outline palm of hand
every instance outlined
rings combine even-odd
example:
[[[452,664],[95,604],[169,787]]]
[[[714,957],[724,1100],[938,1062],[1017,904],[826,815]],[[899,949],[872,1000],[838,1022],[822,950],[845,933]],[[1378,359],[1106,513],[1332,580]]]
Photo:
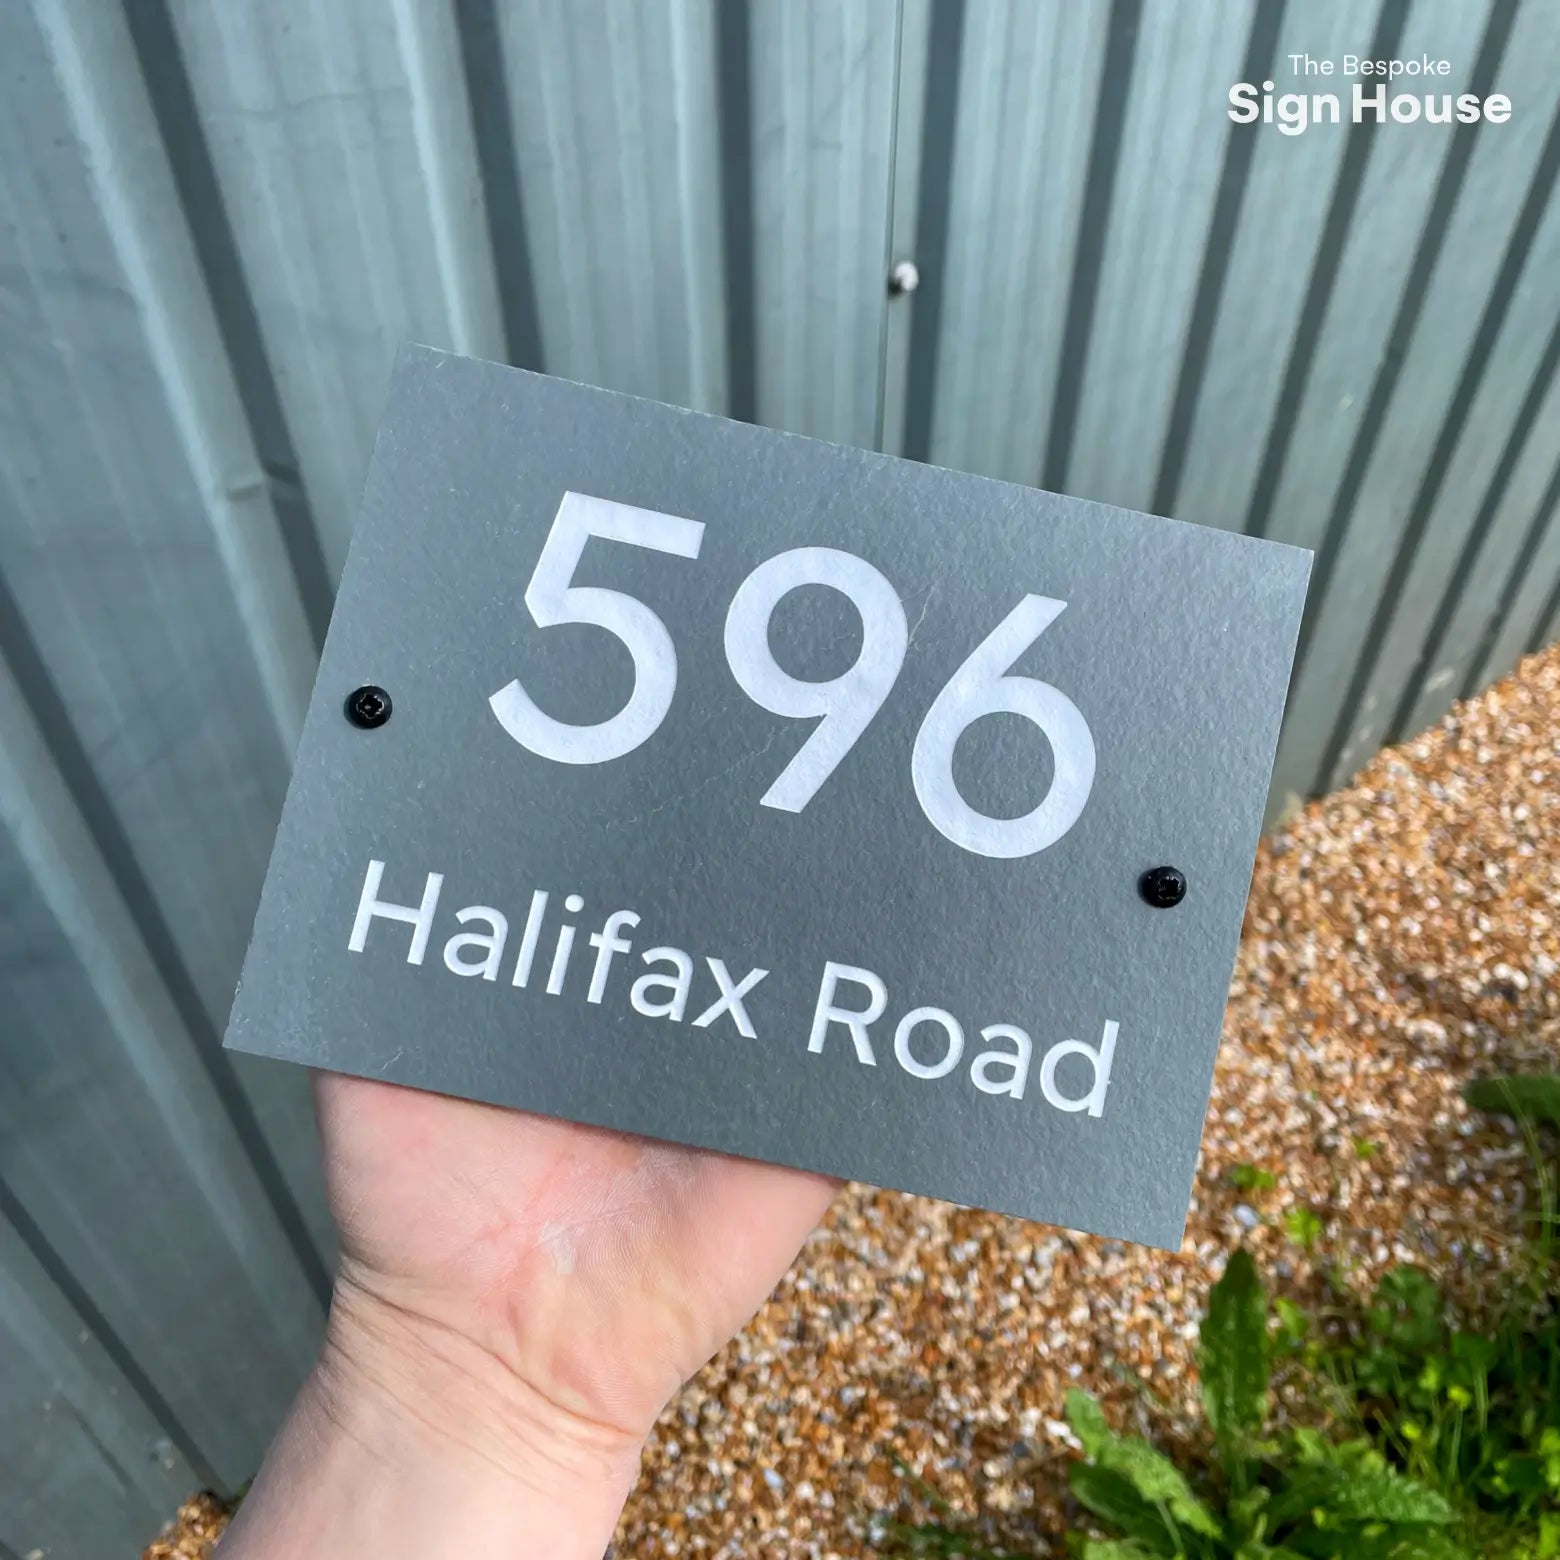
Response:
[[[818,1176],[341,1075],[318,1074],[316,1087],[331,1204],[342,1234],[344,1280],[412,1320],[475,1345],[549,1402],[591,1424],[642,1437],[667,1398],[756,1311],[824,1210],[837,1183]]]

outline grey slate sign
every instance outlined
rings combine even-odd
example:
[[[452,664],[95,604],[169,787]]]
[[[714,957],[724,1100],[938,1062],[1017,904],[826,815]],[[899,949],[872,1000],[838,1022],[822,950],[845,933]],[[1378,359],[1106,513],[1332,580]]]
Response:
[[[242,1050],[835,1174],[1153,1244],[1179,1243],[1309,567],[1304,551],[837,446],[415,347],[399,358],[226,1041]],[[1168,865],[1185,877],[1179,903],[1153,904],[1143,874]]]

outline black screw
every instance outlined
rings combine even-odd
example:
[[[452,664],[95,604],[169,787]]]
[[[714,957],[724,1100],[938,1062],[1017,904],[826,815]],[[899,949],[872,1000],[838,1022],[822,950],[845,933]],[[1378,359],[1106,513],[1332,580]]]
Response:
[[[345,703],[346,717],[355,725],[364,729],[374,729],[386,723],[391,715],[393,706],[390,696],[384,689],[374,685],[364,685],[351,692]]]
[[[1177,868],[1166,865],[1151,869],[1142,875],[1139,882],[1139,890],[1142,898],[1151,906],[1162,909],[1172,908],[1182,902],[1187,890],[1186,876]]]

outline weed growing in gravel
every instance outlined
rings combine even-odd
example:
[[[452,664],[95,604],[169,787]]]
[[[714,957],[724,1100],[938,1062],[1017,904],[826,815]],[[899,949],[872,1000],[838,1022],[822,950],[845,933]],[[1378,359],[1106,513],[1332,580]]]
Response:
[[[1236,1251],[1212,1292],[1200,1335],[1203,1408],[1216,1452],[1213,1467],[1184,1471],[1145,1440],[1112,1433],[1097,1403],[1081,1392],[1069,1394],[1066,1418],[1085,1455],[1069,1470],[1069,1484],[1093,1531],[1069,1534],[1067,1547],[1080,1560],[1319,1560],[1560,1560],[1560,1166],[1541,1149],[1539,1132],[1560,1126],[1560,1076],[1484,1080],[1465,1091],[1472,1106],[1513,1116],[1527,1137],[1539,1188],[1528,1272],[1485,1329],[1464,1331],[1452,1327],[1443,1295],[1431,1275],[1410,1265],[1388,1271],[1364,1311],[1353,1305],[1315,1316],[1288,1298],[1270,1303],[1248,1252]],[[940,1518],[925,1525],[884,1524],[880,1531],[892,1554],[1002,1560],[1013,1552],[985,1547],[920,1480],[915,1481]],[[1290,1363],[1347,1434],[1343,1440],[1304,1427],[1275,1435],[1270,1425],[1269,1367],[1275,1359]],[[1289,1236],[1310,1249],[1324,1234],[1320,1216],[1301,1206],[1284,1216]],[[1264,1172],[1240,1165],[1230,1175],[1239,1190],[1265,1189]]]
[[[1229,1184],[1237,1191],[1245,1193],[1270,1191],[1278,1186],[1278,1178],[1274,1173],[1247,1163],[1236,1164],[1228,1173]]]
[[[1291,1208],[1285,1212],[1283,1220],[1285,1230],[1289,1237],[1308,1252],[1313,1250],[1325,1232],[1324,1221],[1314,1208],[1302,1204]]]
[[[1527,1291],[1513,1298],[1493,1326],[1481,1331],[1458,1331],[1448,1323],[1443,1295],[1428,1273],[1405,1265],[1384,1276],[1367,1311],[1347,1325],[1342,1338],[1318,1347],[1302,1343],[1345,1421],[1356,1425],[1394,1466],[1452,1501],[1481,1553],[1550,1559],[1560,1554],[1560,1313],[1553,1295]]]
[[[1080,1560],[1146,1560],[1153,1556],[1206,1560],[1334,1560],[1421,1556],[1449,1560],[1464,1553],[1449,1535],[1454,1512],[1445,1500],[1398,1471],[1363,1438],[1336,1443],[1312,1430],[1294,1430],[1276,1438],[1269,1434],[1269,1303],[1249,1252],[1234,1252],[1224,1275],[1213,1288],[1201,1334],[1203,1406],[1216,1449],[1217,1467],[1194,1483],[1143,1439],[1113,1435],[1094,1401],[1079,1392],[1069,1396],[1067,1418],[1086,1455],[1068,1474],[1072,1492],[1107,1536],[1074,1535],[1070,1545]]]
[[[1332,1314],[1334,1336],[1321,1338],[1296,1309],[1279,1331],[1280,1346],[1295,1355],[1326,1387],[1335,1413],[1364,1432],[1394,1466],[1444,1495],[1457,1508],[1480,1553],[1547,1560],[1560,1556],[1560,1225],[1557,1221],[1557,1166],[1540,1144],[1539,1131],[1560,1125],[1560,1076],[1484,1079],[1465,1090],[1470,1105],[1513,1116],[1526,1135],[1539,1189],[1527,1270],[1486,1327],[1476,1331],[1453,1328],[1442,1292],[1428,1272],[1404,1265],[1387,1272],[1363,1315],[1348,1309]]]
[[[1200,1336],[1204,1410],[1217,1452],[1217,1467],[1189,1476],[1145,1440],[1111,1432],[1098,1404],[1084,1392],[1070,1392],[1065,1414],[1085,1454],[1068,1472],[1071,1491],[1088,1516],[1089,1529],[1069,1535],[1069,1547],[1078,1560],[1405,1560],[1465,1560],[1466,1554],[1450,1537],[1453,1510],[1444,1499],[1398,1471],[1363,1438],[1337,1444],[1309,1429],[1269,1436],[1269,1304],[1250,1254],[1240,1249],[1213,1290]],[[1002,1552],[983,1549],[956,1525],[937,1522],[918,1527],[892,1526],[886,1535],[900,1554],[990,1560]]]

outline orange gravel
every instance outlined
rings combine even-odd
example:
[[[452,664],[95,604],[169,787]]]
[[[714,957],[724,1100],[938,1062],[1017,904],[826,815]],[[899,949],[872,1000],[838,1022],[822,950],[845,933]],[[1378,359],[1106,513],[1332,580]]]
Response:
[[[174,1521],[160,1538],[145,1549],[142,1560],[205,1560],[226,1525],[227,1518],[224,1504],[213,1495],[202,1494],[193,1497],[181,1506]]]
[[[1246,1240],[1272,1282],[1305,1294],[1325,1261],[1363,1292],[1392,1261],[1418,1260],[1444,1276],[1465,1304],[1515,1255],[1527,1170],[1522,1140],[1503,1122],[1472,1117],[1458,1096],[1464,1081],[1487,1072],[1560,1065],[1560,647],[1554,647],[1411,743],[1376,757],[1350,788],[1305,808],[1266,840],[1258,856],[1186,1242],[1175,1257],[863,1186],[846,1190],[768,1306],[668,1407],[648,1445],[642,1477],[623,1515],[616,1548],[625,1556],[859,1557],[873,1554],[876,1515],[927,1516],[893,1465],[902,1460],[962,1512],[981,1512],[989,1537],[1045,1554],[1038,1532],[1056,1531],[1069,1443],[1059,1416],[1066,1387],[1077,1383],[1107,1399],[1116,1417],[1176,1440],[1190,1424],[1197,1317],[1230,1248]],[[1230,1172],[1247,1163],[1277,1179],[1268,1191],[1237,1191]],[[1295,1211],[1310,1209],[1322,1231],[1309,1251],[1294,1238]],[[204,1555],[200,1540],[150,1547],[145,1560]]]

